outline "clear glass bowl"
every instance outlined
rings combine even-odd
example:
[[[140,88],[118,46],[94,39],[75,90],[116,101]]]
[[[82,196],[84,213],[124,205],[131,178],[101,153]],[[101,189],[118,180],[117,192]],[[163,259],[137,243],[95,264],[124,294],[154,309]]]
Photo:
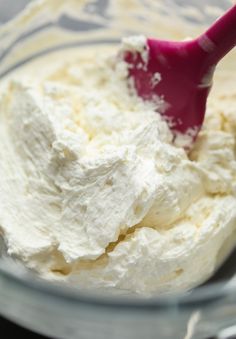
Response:
[[[118,339],[168,338],[172,339],[209,338],[236,338],[236,285],[233,278],[226,280],[235,272],[235,259],[231,259],[209,283],[185,294],[166,297],[144,297],[114,296],[60,286],[41,280],[4,255],[4,243],[1,244],[2,254],[0,261],[0,314],[23,326],[43,334],[57,338],[74,339],[106,339]],[[44,4],[48,1],[41,1],[36,9],[32,18],[26,13],[23,17],[17,17],[14,22],[10,21],[3,25],[0,31],[0,78],[8,73],[35,58],[59,49],[107,43],[117,43],[123,35],[144,33],[148,36],[154,35],[170,39],[175,31],[175,38],[193,35],[205,25],[213,20],[220,12],[219,6],[223,10],[230,6],[230,0],[208,1],[206,6],[204,0],[135,0],[131,1],[113,0],[113,4],[127,4],[127,11],[121,15],[117,7],[115,15],[109,12],[109,0],[88,1],[83,6],[81,1],[57,1],[57,7]],[[0,1],[0,22],[12,19],[21,6],[29,1],[24,0],[17,2],[11,1]],[[177,22],[181,16],[187,24],[179,32]],[[165,29],[158,32],[157,18],[163,20]],[[132,2],[139,4],[141,10],[132,10]],[[63,5],[72,3],[74,7],[71,11]],[[155,16],[158,11],[161,15]]]

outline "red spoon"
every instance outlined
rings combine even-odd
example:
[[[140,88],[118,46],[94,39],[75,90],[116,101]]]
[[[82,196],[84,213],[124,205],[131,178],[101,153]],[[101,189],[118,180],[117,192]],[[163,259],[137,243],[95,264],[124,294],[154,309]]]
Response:
[[[192,141],[196,138],[204,119],[207,98],[212,84],[213,73],[216,65],[236,44],[236,5],[234,5],[203,34],[196,39],[182,42],[168,41],[147,38],[147,60],[144,60],[139,52],[129,51],[125,52],[125,60],[129,65],[129,75],[133,78],[135,87],[138,94],[145,100],[153,100],[157,96],[163,98],[166,104],[163,112],[161,112],[167,121],[174,135],[183,134],[188,134],[192,137]],[[161,77],[160,81],[155,83],[155,73],[160,73]]]

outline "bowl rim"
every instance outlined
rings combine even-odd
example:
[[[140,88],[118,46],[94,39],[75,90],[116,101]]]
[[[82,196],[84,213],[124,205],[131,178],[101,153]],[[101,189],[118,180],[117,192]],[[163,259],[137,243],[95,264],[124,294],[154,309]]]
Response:
[[[228,297],[236,296],[236,284],[226,284],[225,281],[217,282],[201,286],[188,292],[184,292],[167,295],[143,295],[139,294],[135,295],[113,294],[106,291],[95,290],[89,289],[89,290],[77,288],[70,285],[63,285],[60,283],[53,282],[43,279],[31,272],[24,270],[23,274],[17,270],[15,272],[9,269],[4,262],[0,264],[0,281],[2,278],[5,282],[9,283],[17,288],[27,290],[33,293],[59,301],[77,304],[84,304],[92,306],[115,308],[131,308],[137,310],[146,310],[170,308],[177,305],[180,308],[195,308]]]

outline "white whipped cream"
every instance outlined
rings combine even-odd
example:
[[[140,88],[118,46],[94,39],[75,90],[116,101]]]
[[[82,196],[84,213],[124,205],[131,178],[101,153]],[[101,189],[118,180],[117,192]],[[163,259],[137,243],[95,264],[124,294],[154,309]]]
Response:
[[[172,137],[167,125],[155,111],[154,105],[143,101],[128,89],[127,68],[123,62],[115,63],[108,49],[96,47],[95,51],[58,52],[33,63],[16,72],[1,85],[0,108],[0,226],[10,255],[20,258],[27,266],[36,270],[43,278],[63,280],[76,286],[111,289],[139,293],[156,293],[173,292],[191,288],[208,278],[232,249],[235,243],[236,217],[235,181],[236,177],[235,144],[236,119],[233,95],[223,99],[216,93],[212,100],[204,128],[192,152],[188,157],[183,148],[172,145]]]

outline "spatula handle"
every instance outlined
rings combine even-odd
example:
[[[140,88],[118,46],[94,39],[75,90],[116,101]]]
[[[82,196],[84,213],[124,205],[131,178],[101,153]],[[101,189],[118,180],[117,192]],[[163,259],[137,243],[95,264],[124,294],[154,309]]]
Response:
[[[207,54],[208,64],[216,65],[231,49],[235,47],[236,43],[236,5],[235,5],[231,8],[221,17],[202,35],[198,38],[198,42],[201,47]]]

